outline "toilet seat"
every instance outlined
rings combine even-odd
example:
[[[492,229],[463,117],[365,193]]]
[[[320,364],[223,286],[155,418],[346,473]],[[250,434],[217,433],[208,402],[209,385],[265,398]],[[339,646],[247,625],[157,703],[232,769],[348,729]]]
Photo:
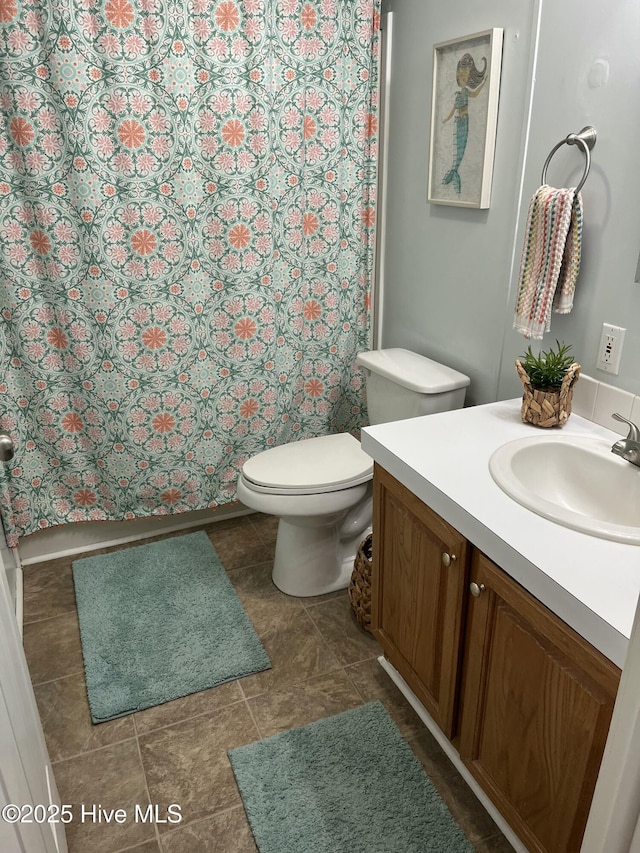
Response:
[[[283,495],[308,495],[338,491],[360,485],[372,479],[373,473],[373,460],[361,449],[359,441],[347,433],[302,440],[278,446],[262,452],[246,461],[242,469],[242,473],[245,483],[252,491]]]

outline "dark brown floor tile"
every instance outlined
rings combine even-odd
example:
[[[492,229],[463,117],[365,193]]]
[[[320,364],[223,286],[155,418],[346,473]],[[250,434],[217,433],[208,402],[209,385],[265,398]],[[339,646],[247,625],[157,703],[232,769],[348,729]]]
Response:
[[[180,805],[185,824],[240,804],[240,797],[227,755],[227,750],[259,739],[259,734],[244,702],[221,709],[213,714],[196,717],[140,737],[140,747],[151,799],[164,809],[171,803]],[[167,831],[167,827],[160,827],[161,832]]]
[[[24,625],[24,647],[33,685],[67,676],[83,670],[83,664],[77,615],[73,612],[53,618]]]
[[[347,589],[336,590],[336,591],[316,596],[312,596],[301,598],[301,603],[306,607],[312,607],[318,604],[320,604],[336,599],[348,598]]]
[[[54,762],[134,737],[135,731],[131,715],[96,725],[92,724],[87,697],[84,675],[80,673],[36,686],[34,690],[43,726],[50,759]]]
[[[251,710],[263,738],[294,727],[302,726],[321,718],[331,716],[357,707],[362,704],[362,698],[342,669],[328,674],[309,679],[288,689],[267,692],[249,701]]]
[[[365,701],[380,700],[384,705],[398,726],[403,735],[407,738],[419,735],[425,730],[425,726],[411,706],[375,658],[345,668],[346,672],[355,685]]]
[[[268,594],[253,593],[253,589],[265,581],[254,580],[242,570],[235,570],[229,573],[230,578],[247,614],[252,622],[258,634],[262,637],[262,633],[275,629],[279,625],[286,626],[289,619],[296,615],[304,615],[306,612],[299,598],[288,596],[277,590]],[[312,624],[311,620],[307,620]]]
[[[135,804],[145,808],[149,803],[145,781],[136,740],[133,739],[58,763],[53,769],[62,803],[72,804],[74,820],[65,826],[69,853],[112,853],[145,841],[151,842],[156,838],[154,825],[135,821]],[[123,824],[94,821],[87,813],[88,808],[100,805],[102,809],[125,809],[128,819]],[[82,822],[82,803],[87,814]]]
[[[135,847],[126,849],[126,853],[162,853],[161,849],[157,840],[154,839],[153,841],[146,842],[140,845],[136,845]]]
[[[243,678],[240,683],[245,696],[252,697],[270,690],[280,690],[312,677],[330,672],[339,668],[339,661],[317,630],[307,613],[295,599],[281,600],[274,597],[268,597],[259,602],[252,602],[245,607],[272,663],[272,669]]]
[[[76,605],[71,566],[71,560],[67,557],[43,563],[25,566],[23,570],[24,590],[23,602],[25,623],[58,616],[75,610]]]
[[[240,806],[168,833],[162,837],[163,853],[258,853],[243,807]]]
[[[261,599],[267,596],[276,596],[282,599],[289,598],[274,585],[272,579],[273,562],[265,562],[230,570],[228,573],[235,590],[242,603],[249,605],[252,600]],[[294,599],[301,608],[302,602],[298,599]]]
[[[513,853],[514,849],[504,836],[502,834],[478,841],[473,844],[475,853]]]
[[[347,665],[379,656],[381,652],[381,648],[371,634],[363,629],[356,621],[347,596],[343,596],[309,608],[308,612],[322,634],[342,664]]]
[[[270,544],[275,545],[279,523],[279,518],[276,516],[257,513],[251,517],[251,521],[258,536],[265,544]]]
[[[232,517],[233,518],[222,518],[216,521],[209,522],[203,527],[207,532],[211,529],[215,528],[215,530],[219,532],[236,528],[237,527],[245,525],[252,520],[254,513],[245,513],[245,514]]]
[[[243,695],[240,689],[238,681],[233,681],[202,691],[138,712],[134,715],[137,734],[145,734],[152,731],[204,713],[208,713],[223,707],[243,700]]]
[[[473,843],[488,838],[494,838],[500,835],[500,830],[442,750],[433,750],[433,740],[427,731],[427,736],[423,735],[409,741],[411,747],[421,762],[429,778],[469,840]]]
[[[260,539],[251,523],[247,522],[231,529],[225,530],[216,529],[215,525],[210,527],[207,532],[212,543],[224,567],[228,571],[240,567],[273,561],[275,546],[270,544],[266,544]]]

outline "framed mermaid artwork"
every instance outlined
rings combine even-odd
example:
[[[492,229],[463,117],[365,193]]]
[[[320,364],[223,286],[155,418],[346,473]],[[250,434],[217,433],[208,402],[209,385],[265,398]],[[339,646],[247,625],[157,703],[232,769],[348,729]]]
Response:
[[[491,189],[499,97],[503,34],[503,28],[494,28],[435,44],[433,56],[433,77],[427,201],[436,204],[484,209],[490,206]]]

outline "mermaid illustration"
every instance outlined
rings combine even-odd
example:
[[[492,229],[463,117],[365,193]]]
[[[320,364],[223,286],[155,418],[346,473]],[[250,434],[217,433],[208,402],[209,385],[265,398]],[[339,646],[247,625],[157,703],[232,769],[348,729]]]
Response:
[[[455,127],[454,131],[455,153],[452,167],[443,178],[442,184],[453,184],[457,192],[461,193],[461,179],[459,173],[459,168],[464,155],[467,143],[469,126],[468,109],[468,97],[477,97],[482,89],[486,81],[487,62],[486,57],[481,57],[484,65],[481,71],[476,67],[473,57],[469,53],[465,53],[457,64],[456,79],[459,89],[456,93],[453,106],[448,116],[443,120],[443,124],[447,122],[455,115]]]

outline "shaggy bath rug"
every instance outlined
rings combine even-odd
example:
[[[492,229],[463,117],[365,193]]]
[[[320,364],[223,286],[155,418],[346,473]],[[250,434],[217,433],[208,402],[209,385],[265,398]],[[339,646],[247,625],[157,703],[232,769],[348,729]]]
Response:
[[[200,531],[73,562],[73,573],[89,702],[93,722],[98,723],[169,701],[271,667],[271,663],[206,533]]]
[[[473,849],[381,703],[376,701],[355,709],[230,751],[229,756],[253,833],[260,853],[399,853],[470,853]]]

